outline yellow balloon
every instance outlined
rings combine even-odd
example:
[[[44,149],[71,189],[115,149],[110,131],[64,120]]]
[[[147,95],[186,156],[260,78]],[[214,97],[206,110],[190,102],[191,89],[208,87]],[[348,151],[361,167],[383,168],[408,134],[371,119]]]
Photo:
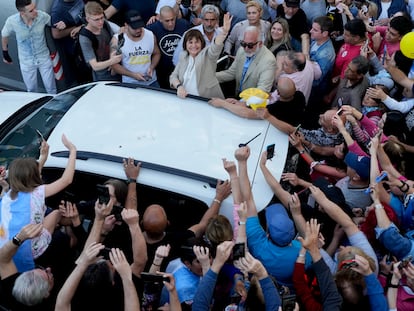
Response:
[[[414,32],[410,32],[403,36],[403,37],[400,43],[400,48],[403,55],[411,59],[414,59]]]

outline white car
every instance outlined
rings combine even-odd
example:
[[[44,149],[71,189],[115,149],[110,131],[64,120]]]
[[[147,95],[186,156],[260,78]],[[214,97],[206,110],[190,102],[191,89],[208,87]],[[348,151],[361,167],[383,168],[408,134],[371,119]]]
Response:
[[[77,87],[54,96],[50,95],[12,92],[0,92],[0,103],[7,108],[12,100],[18,107],[22,103],[22,93],[34,100],[10,116],[10,111],[2,116],[3,122],[0,128],[0,164],[7,165],[14,158],[20,156],[39,156],[39,137],[36,130],[43,134],[50,146],[50,154],[44,168],[43,177],[48,183],[60,176],[67,162],[68,153],[61,141],[61,134],[65,134],[77,147],[76,175],[70,190],[76,197],[84,199],[96,197],[95,185],[109,178],[125,179],[122,164],[122,158],[133,157],[142,163],[138,184],[139,208],[143,209],[151,203],[160,203],[167,209],[167,213],[182,222],[190,222],[201,216],[214,198],[217,179],[225,180],[229,178],[223,167],[222,159],[234,160],[234,152],[240,143],[245,143],[254,137],[259,136],[249,143],[251,154],[248,161],[249,175],[255,200],[259,210],[265,208],[273,197],[273,193],[264,178],[259,167],[260,156],[268,145],[275,144],[274,158],[267,165],[275,177],[279,179],[284,167],[288,148],[287,136],[263,120],[249,120],[236,116],[225,110],[212,107],[205,99],[193,97],[181,99],[171,92],[116,83],[100,82]],[[232,219],[232,200],[230,196],[222,205],[220,212]]]

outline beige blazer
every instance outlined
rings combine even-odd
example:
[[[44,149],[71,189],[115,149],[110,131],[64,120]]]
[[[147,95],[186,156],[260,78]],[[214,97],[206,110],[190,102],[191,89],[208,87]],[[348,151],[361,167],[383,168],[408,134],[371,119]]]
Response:
[[[264,46],[262,46],[250,65],[246,73],[244,81],[242,85],[242,90],[249,88],[259,88],[266,92],[270,92],[273,85],[276,67],[276,59],[272,52]],[[241,47],[237,52],[234,62],[229,69],[223,71],[217,72],[216,77],[220,83],[229,81],[236,80],[236,94],[238,94],[244,65],[246,58],[245,49]]]
[[[209,46],[204,48],[195,58],[195,66],[198,90],[200,96],[208,98],[216,97],[225,99],[216,76],[217,58],[218,60],[224,44],[215,44],[214,42]],[[178,63],[170,77],[170,85],[176,78],[183,84],[184,74],[188,65],[190,56],[187,51],[182,51],[180,55]]]

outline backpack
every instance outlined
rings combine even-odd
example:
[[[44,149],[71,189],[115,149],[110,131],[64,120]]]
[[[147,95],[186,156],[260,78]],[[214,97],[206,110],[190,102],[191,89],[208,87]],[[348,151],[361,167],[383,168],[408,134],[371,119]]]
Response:
[[[98,47],[99,42],[95,35],[90,31],[83,26],[82,27],[79,32],[75,38],[75,46],[74,51],[77,76],[80,83],[88,83],[93,81],[92,70],[90,66],[85,60],[79,40],[79,36],[82,35],[88,38],[92,42],[92,46],[95,52]],[[112,38],[113,32],[109,24],[105,20],[104,27],[109,33]]]

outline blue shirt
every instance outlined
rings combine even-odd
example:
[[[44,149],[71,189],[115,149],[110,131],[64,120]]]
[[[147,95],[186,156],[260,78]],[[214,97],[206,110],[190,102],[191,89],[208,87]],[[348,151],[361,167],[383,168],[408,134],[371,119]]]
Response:
[[[25,24],[19,13],[14,14],[7,19],[1,33],[3,37],[9,37],[12,33],[16,33],[16,38],[18,50],[19,64],[28,66],[39,65],[49,60],[50,60],[50,53],[46,43],[45,34],[45,26],[50,23],[50,17],[47,13],[38,10],[38,16],[33,21],[32,25],[29,26]]]
[[[279,283],[293,288],[293,283],[292,279],[295,263],[301,248],[300,242],[293,240],[290,245],[283,247],[278,246],[271,241],[267,236],[266,233],[260,224],[258,217],[256,216],[247,218],[246,225],[246,231],[248,246],[249,250],[253,256],[262,262],[269,274],[275,277]],[[306,267],[309,267],[311,260],[310,255],[306,254]]]
[[[330,39],[329,39],[320,46],[318,46],[315,40],[312,40],[310,50],[310,59],[318,63],[320,67],[322,73],[321,77],[317,80],[313,80],[313,86],[319,86],[322,82],[326,83],[327,79],[328,79],[333,67],[335,60],[336,54],[332,43]]]

